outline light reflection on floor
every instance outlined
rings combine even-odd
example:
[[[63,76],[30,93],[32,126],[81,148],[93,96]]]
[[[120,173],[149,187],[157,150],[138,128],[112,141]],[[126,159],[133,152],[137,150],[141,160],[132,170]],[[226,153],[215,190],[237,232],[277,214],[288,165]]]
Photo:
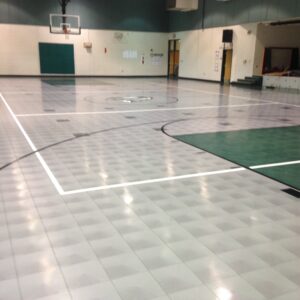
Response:
[[[300,203],[297,199],[281,191],[285,186],[248,170],[237,172],[127,186],[125,183],[220,170],[234,170],[235,164],[174,140],[159,130],[164,124],[184,119],[169,126],[168,131],[171,135],[198,132],[211,132],[255,128],[266,128],[299,125],[300,100],[298,94],[275,91],[261,91],[222,87],[218,85],[193,81],[168,81],[164,79],[85,79],[75,84],[46,83],[36,79],[9,79],[1,78],[0,91],[37,148],[41,148],[72,138],[77,134],[82,135],[41,151],[41,155],[65,191],[124,183],[124,187],[69,195],[59,195],[40,163],[34,155],[21,159],[0,171],[0,299],[52,299],[167,300],[244,300],[251,299],[294,300],[300,297]],[[0,167],[30,152],[30,147],[6,108],[0,100]],[[110,97],[129,97],[133,96],[153,97],[153,101],[141,103],[121,103],[105,100]],[[178,102],[164,101],[176,98]],[[65,118],[69,122],[57,122]]]

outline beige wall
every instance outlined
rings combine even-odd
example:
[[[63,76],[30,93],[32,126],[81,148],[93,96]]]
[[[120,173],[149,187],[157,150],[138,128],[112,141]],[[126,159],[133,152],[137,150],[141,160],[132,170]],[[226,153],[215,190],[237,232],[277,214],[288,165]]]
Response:
[[[177,38],[181,40],[180,64],[179,75],[182,77],[219,81],[221,76],[222,54],[223,49],[222,34],[224,29],[233,29],[234,33],[233,40],[233,60],[231,81],[235,81],[239,78],[253,75],[254,54],[256,41],[256,34],[257,24],[248,24],[246,25],[233,26],[224,28],[214,28],[202,30],[187,31],[175,33]],[[174,33],[169,35],[170,39],[174,38]],[[218,57],[217,52],[219,52],[219,59]]]
[[[267,47],[296,47],[300,48],[300,26],[268,26],[263,24],[259,24],[257,30],[257,40],[255,52],[254,68],[253,71],[255,75],[261,75],[263,66],[264,50]]]
[[[0,75],[40,75],[38,42],[65,43],[74,43],[76,75],[101,75],[105,76],[114,75],[122,75],[126,76],[143,75],[155,76],[167,74],[168,50],[168,44],[167,40],[173,38],[175,34],[134,32],[122,32],[124,36],[122,40],[115,39],[115,31],[101,30],[82,30],[82,34],[78,36],[74,35],[69,36],[50,34],[47,27],[0,24],[1,45],[0,50]],[[185,31],[176,33],[176,38],[181,39],[180,65],[179,76],[184,77],[219,81],[221,76],[222,52],[223,48],[222,39],[222,33],[224,29],[233,29],[234,33],[233,42],[233,60],[231,81],[235,81],[240,78],[260,73],[256,70],[261,70],[264,45],[260,40],[265,40],[268,33],[259,29],[257,34],[257,24],[249,24],[220,28],[213,28],[202,30]],[[136,50],[138,54],[138,59],[126,59],[122,57],[123,50]],[[153,53],[164,53],[163,59],[160,64],[153,63],[150,57],[151,49],[153,49]],[[91,52],[84,48],[82,43],[91,41],[93,45]],[[145,55],[145,64],[141,63],[141,55]],[[291,36],[284,39],[291,40]],[[104,47],[108,52],[104,54]],[[258,41],[255,37],[258,33]],[[269,41],[267,45],[273,45]],[[219,51],[219,57],[216,56]]]
[[[76,75],[145,75],[154,76],[167,74],[168,49],[167,38],[167,34],[163,33],[123,32],[123,39],[119,40],[115,38],[115,31],[99,30],[82,30],[82,35],[71,35],[67,37],[65,35],[49,34],[49,27],[0,24],[0,35],[1,39],[0,56],[0,75],[40,75],[40,70],[38,44],[39,42],[60,43],[69,43],[74,44]],[[124,50],[136,50],[138,54],[138,59],[125,59],[122,54]],[[154,53],[162,53],[164,54],[161,64],[153,63],[150,57],[152,48]],[[83,47],[83,43],[88,41],[92,42],[93,46],[90,52]],[[145,63],[141,64],[141,55],[145,55]],[[107,54],[104,53],[104,48],[107,48]]]

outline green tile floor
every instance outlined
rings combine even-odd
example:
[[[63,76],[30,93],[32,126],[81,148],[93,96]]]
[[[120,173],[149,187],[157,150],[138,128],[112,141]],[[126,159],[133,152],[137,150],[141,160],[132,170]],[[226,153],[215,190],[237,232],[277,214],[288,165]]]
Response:
[[[292,161],[300,160],[300,126],[294,126],[290,127],[269,128],[222,132],[199,134],[195,134],[175,136],[178,140],[194,146],[246,167]],[[300,163],[293,165],[259,169],[255,171],[300,190]]]

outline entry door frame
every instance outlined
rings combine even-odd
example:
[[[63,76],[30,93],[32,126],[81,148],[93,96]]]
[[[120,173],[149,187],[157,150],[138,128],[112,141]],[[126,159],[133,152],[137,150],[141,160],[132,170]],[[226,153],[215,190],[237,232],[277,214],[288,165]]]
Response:
[[[180,53],[180,39],[170,39],[168,42],[168,76],[169,78],[178,79],[179,71]],[[175,53],[178,51],[179,52],[179,58],[178,65],[177,74],[174,74],[175,65],[177,65],[176,62],[176,57]],[[172,51],[174,52],[173,55],[173,71],[171,75],[171,68],[170,70],[171,64],[171,53]],[[171,50],[172,46],[171,48],[172,43],[174,43],[174,47],[173,50]],[[179,45],[178,50],[176,50],[179,43]]]
[[[232,71],[233,53],[233,48],[226,48],[224,44],[223,55],[222,62],[221,77],[221,81],[220,81],[222,85],[226,84],[230,84],[231,80]],[[229,82],[226,82],[225,80],[226,68],[229,67],[230,67],[230,77]],[[230,50],[231,54],[231,57],[230,66],[227,66],[227,54]]]

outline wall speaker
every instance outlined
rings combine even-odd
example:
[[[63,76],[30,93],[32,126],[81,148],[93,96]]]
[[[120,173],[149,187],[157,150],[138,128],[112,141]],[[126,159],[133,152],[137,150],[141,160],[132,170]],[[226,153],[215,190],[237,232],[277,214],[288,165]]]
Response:
[[[90,42],[84,42],[83,44],[84,48],[89,49],[93,48],[92,47],[92,43]]]
[[[233,30],[223,30],[223,35],[222,42],[225,43],[232,43],[233,39]]]

